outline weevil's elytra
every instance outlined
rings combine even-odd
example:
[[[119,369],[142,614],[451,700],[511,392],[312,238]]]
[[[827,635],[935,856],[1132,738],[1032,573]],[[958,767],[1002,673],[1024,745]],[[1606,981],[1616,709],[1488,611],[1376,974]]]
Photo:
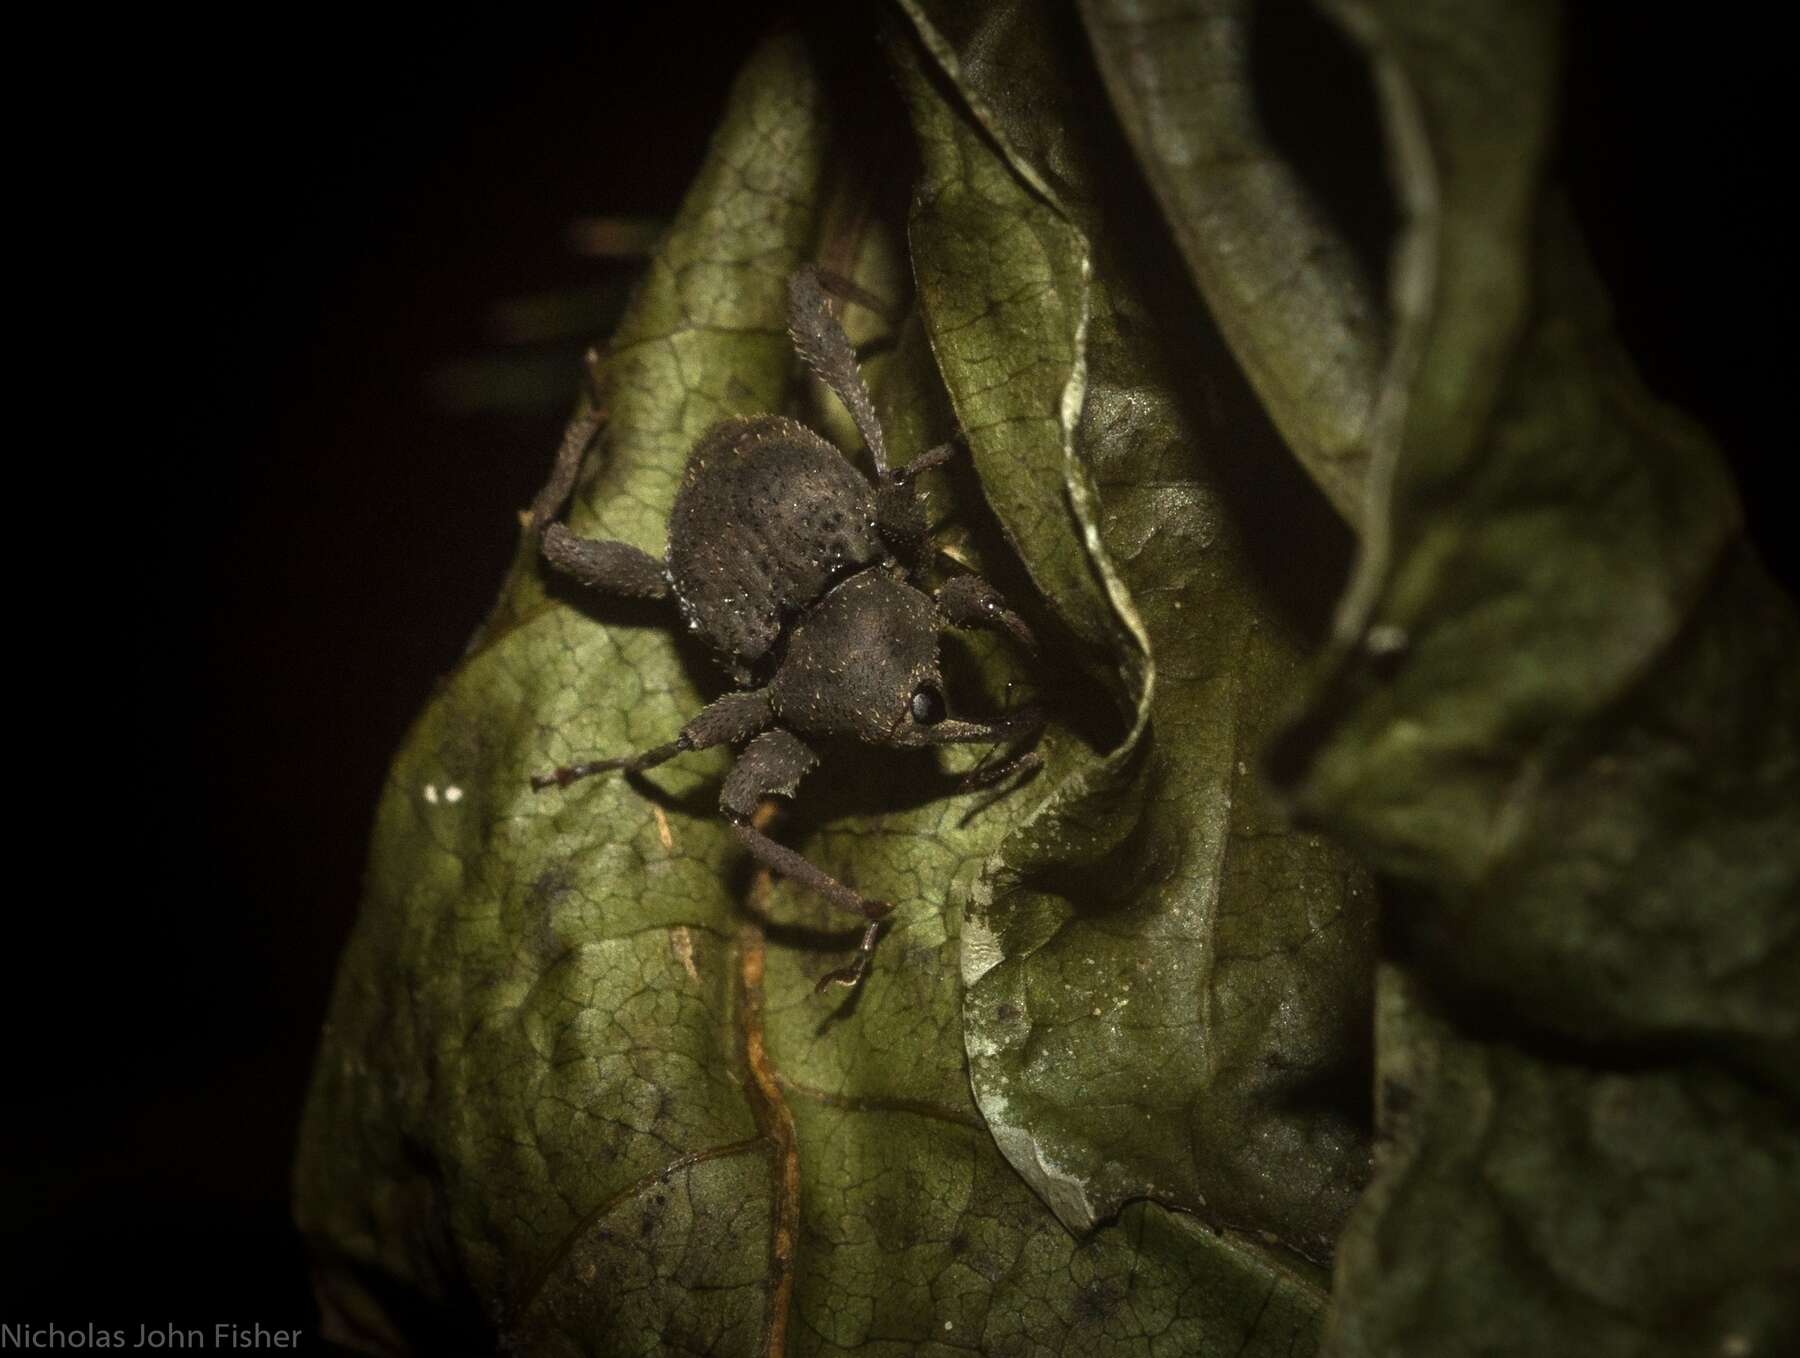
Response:
[[[678,601],[690,624],[720,651],[729,667],[753,667],[773,648],[785,625],[845,575],[885,560],[889,554],[876,525],[873,489],[837,449],[799,422],[778,415],[730,419],[708,431],[691,455],[670,516],[667,570]]]
[[[819,759],[804,738],[850,737],[877,746],[908,747],[1030,739],[1043,725],[1035,710],[992,724],[949,717],[937,651],[944,626],[993,628],[1035,652],[1031,631],[985,579],[965,572],[930,593],[923,580],[928,545],[915,478],[953,456],[955,444],[939,445],[900,470],[887,466],[884,438],[848,339],[832,314],[817,272],[806,266],[789,279],[789,325],[799,356],[847,407],[875,465],[872,483],[829,442],[792,418],[770,415],[727,419],[706,432],[690,455],[671,513],[664,561],[622,543],[577,538],[558,522],[542,527],[541,550],[548,565],[597,590],[640,598],[673,599],[690,629],[706,641],[737,687],[701,711],[669,742],[648,751],[571,765],[532,779],[535,788],[562,787],[593,773],[650,768],[686,751],[724,744],[742,747],[722,790],[720,807],[739,840],[763,863],[867,921],[856,958],[819,982],[854,985],[864,974],[890,904],[863,897],[756,828],[751,817],[765,796],[791,796]],[[566,441],[552,485],[564,496],[591,429]],[[985,784],[1039,763],[1028,751],[973,774],[965,785]],[[541,527],[557,506],[541,500],[533,520]]]

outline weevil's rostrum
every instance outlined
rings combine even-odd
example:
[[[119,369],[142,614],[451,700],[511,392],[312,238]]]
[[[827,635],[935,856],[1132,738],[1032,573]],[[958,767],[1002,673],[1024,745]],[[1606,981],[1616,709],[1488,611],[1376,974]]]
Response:
[[[751,821],[760,801],[771,795],[792,796],[819,758],[804,738],[852,738],[876,746],[907,747],[1030,740],[1043,724],[1035,709],[992,723],[949,718],[937,646],[944,626],[994,628],[1035,651],[1030,629],[984,578],[963,572],[929,592],[924,578],[930,543],[915,478],[955,455],[956,443],[939,444],[903,468],[889,468],[882,431],[850,345],[815,270],[802,267],[789,281],[789,329],[800,357],[848,408],[874,467],[871,482],[836,447],[796,420],[775,415],[732,418],[708,430],[690,455],[669,520],[667,552],[662,562],[624,543],[579,538],[558,522],[542,529],[542,552],[547,564],[599,592],[673,601],[691,630],[706,641],[737,688],[704,708],[669,742],[646,751],[566,766],[532,780],[537,788],[564,787],[592,773],[645,770],[689,750],[726,744],[742,747],[721,791],[720,808],[741,842],[758,860],[867,921],[856,958],[820,982],[854,985],[865,972],[891,904],[866,898],[769,837]],[[981,771],[965,785],[985,784],[1038,763],[1028,749]]]

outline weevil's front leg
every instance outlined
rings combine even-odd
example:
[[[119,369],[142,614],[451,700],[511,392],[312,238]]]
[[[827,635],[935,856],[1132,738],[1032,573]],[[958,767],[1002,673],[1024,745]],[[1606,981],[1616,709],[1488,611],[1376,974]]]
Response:
[[[987,761],[993,752],[983,756],[982,760],[961,779],[958,785],[958,792],[969,792],[995,785],[1015,773],[1035,771],[1043,766],[1043,757],[1034,750],[1027,749],[991,764]]]
[[[767,689],[728,693],[703,709],[685,725],[674,741],[632,755],[588,761],[559,768],[548,774],[535,775],[530,779],[534,790],[568,786],[581,778],[604,772],[619,770],[635,772],[654,767],[682,753],[742,740],[769,726],[774,717]]]
[[[1042,708],[1026,707],[997,722],[975,722],[959,720],[946,720],[931,726],[903,727],[895,734],[894,744],[913,747],[991,742],[995,744],[1016,740],[1025,745],[1033,743],[1046,725],[1046,715]],[[988,765],[985,758],[963,778],[959,789],[966,792],[995,783],[1015,772],[1034,770],[1042,766],[1042,759],[1035,751],[1027,749],[994,765]]]
[[[868,390],[861,375],[850,340],[832,312],[817,271],[810,265],[797,269],[789,280],[789,329],[794,346],[811,371],[836,393],[847,409],[871,454],[878,477],[884,482],[889,479],[884,437]]]
[[[950,624],[962,628],[983,628],[1000,632],[1010,636],[1029,652],[1036,654],[1039,648],[1034,635],[1020,616],[1008,607],[998,590],[978,574],[967,573],[951,578],[938,591],[934,600]]]
[[[890,903],[865,898],[808,861],[803,856],[767,837],[751,820],[760,802],[771,794],[792,798],[801,779],[817,765],[817,756],[793,734],[779,728],[762,732],[743,750],[725,782],[719,804],[740,841],[761,862],[775,872],[809,887],[835,906],[868,921],[854,962],[823,977],[816,988],[821,991],[831,984],[855,985],[865,972],[880,933],[880,922],[893,910]]]

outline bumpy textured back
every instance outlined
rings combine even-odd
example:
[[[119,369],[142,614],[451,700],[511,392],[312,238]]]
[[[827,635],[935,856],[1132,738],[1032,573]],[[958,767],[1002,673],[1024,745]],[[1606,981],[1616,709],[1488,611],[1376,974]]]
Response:
[[[669,521],[668,568],[688,619],[728,657],[747,667],[768,653],[787,623],[843,575],[884,559],[888,554],[876,527],[872,486],[838,449],[797,421],[779,415],[728,419],[709,431],[691,454]]]

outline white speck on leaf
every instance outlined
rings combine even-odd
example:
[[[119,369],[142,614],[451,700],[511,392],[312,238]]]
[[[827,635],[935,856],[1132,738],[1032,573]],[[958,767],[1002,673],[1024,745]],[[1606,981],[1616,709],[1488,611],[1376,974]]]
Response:
[[[671,929],[670,936],[671,951],[692,981],[698,982],[700,978],[694,959],[694,947],[692,934],[686,925],[678,925]]]

